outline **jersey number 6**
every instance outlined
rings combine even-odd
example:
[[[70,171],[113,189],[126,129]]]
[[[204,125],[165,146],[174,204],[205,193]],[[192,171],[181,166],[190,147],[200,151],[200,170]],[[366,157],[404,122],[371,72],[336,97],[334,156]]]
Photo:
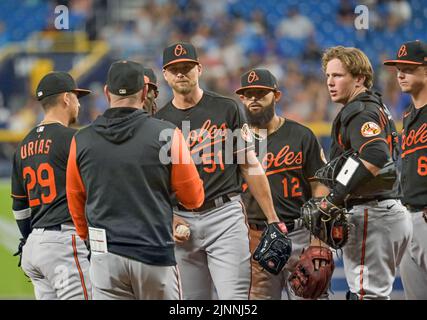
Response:
[[[420,156],[418,160],[418,169],[417,171],[420,176],[427,176],[427,157],[425,156]]]
[[[57,195],[56,190],[54,170],[48,163],[43,163],[38,166],[37,171],[32,168],[28,166],[23,169],[23,174],[24,180],[28,174],[29,176],[29,180],[27,183],[27,190],[29,202],[30,207],[38,206],[42,203],[47,204],[53,201]],[[39,198],[31,199],[30,193],[35,187],[37,183],[42,187],[46,187],[50,189],[47,195],[41,192],[41,202]],[[43,177],[44,171],[47,177]]]

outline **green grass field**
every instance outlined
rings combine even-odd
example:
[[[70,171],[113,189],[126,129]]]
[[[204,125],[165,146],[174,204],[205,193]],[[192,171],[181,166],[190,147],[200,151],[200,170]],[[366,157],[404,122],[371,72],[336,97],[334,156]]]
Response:
[[[0,299],[25,299],[34,298],[33,288],[29,280],[24,274],[21,269],[17,267],[18,259],[17,257],[13,257],[12,254],[4,243],[0,242]],[[1,221],[5,221],[14,222],[14,218],[11,209],[10,186],[10,181],[6,180],[0,180],[0,217]],[[16,238],[16,248],[18,244],[18,240]]]

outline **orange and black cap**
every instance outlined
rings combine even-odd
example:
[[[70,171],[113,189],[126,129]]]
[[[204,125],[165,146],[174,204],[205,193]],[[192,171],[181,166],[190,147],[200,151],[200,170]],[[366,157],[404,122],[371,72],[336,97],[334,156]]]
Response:
[[[125,96],[131,95],[136,93],[144,88],[145,83],[144,74],[144,68],[142,64],[136,62],[125,60],[121,60],[113,63],[110,67],[107,78],[107,87],[110,92],[116,95]]]
[[[154,69],[148,68],[144,68],[144,74],[148,79],[147,83],[150,85],[154,86],[156,90],[158,89],[157,80],[157,78],[153,70]]]
[[[385,60],[384,63],[386,65],[395,65],[398,63],[404,64],[419,65],[427,65],[427,44],[421,41],[417,40],[416,41],[412,41],[402,44],[396,54],[396,59],[390,60]]]
[[[164,49],[163,54],[163,69],[165,69],[169,66],[176,63],[183,62],[193,62],[199,64],[197,53],[195,47],[189,43],[181,42],[172,45]]]
[[[82,97],[92,92],[90,90],[77,88],[76,82],[71,75],[65,72],[58,71],[54,71],[47,74],[41,79],[37,87],[36,92],[36,96],[39,101],[46,97],[64,92],[72,92],[76,94],[78,98]]]
[[[241,76],[241,87],[235,91],[237,95],[238,94],[242,94],[246,89],[267,89],[275,91],[278,90],[278,86],[277,81],[273,74],[269,70],[265,69],[253,69],[248,71]]]

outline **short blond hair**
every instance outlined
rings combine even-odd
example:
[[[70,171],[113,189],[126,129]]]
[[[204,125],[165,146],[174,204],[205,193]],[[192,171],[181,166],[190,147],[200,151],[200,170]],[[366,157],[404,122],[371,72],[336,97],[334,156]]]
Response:
[[[326,67],[329,62],[334,59],[339,59],[342,63],[344,67],[353,77],[360,76],[365,76],[364,86],[369,89],[373,86],[373,78],[374,74],[372,66],[369,59],[364,52],[359,49],[352,47],[335,46],[327,49],[324,53],[322,57],[322,68],[325,73],[326,71]]]

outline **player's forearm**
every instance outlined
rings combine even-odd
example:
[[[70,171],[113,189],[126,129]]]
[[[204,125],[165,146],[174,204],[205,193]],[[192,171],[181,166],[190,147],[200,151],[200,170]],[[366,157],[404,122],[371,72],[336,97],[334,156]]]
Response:
[[[313,197],[318,198],[323,197],[329,194],[330,192],[329,188],[323,184],[319,182],[310,182],[310,183],[312,194]]]
[[[259,205],[263,211],[268,223],[279,222],[279,220],[274,207],[272,199],[270,187],[266,176],[261,166],[258,161],[258,164],[252,165],[250,168],[250,172],[247,166],[243,168],[242,173],[246,181],[248,186],[251,193],[257,201]]]
[[[80,237],[84,240],[88,237],[88,227],[85,215],[86,193],[85,187],[82,180],[76,160],[76,145],[75,138],[73,138],[71,143],[69,156],[67,164],[66,175],[66,189],[67,201],[70,213],[77,232]]]
[[[28,200],[25,198],[19,199],[13,198],[13,203],[12,210],[19,229],[24,239],[26,239],[31,232],[31,208],[28,207]]]
[[[369,162],[365,161],[367,160],[360,159],[364,166],[371,172],[373,176],[377,176],[380,170],[380,168],[378,168],[378,167],[374,165]]]
[[[85,215],[85,207],[86,197],[85,193],[79,192],[70,191],[68,187],[67,192],[68,205],[71,217],[76,228],[76,231],[80,238],[83,240],[87,239],[88,233],[88,227]]]

